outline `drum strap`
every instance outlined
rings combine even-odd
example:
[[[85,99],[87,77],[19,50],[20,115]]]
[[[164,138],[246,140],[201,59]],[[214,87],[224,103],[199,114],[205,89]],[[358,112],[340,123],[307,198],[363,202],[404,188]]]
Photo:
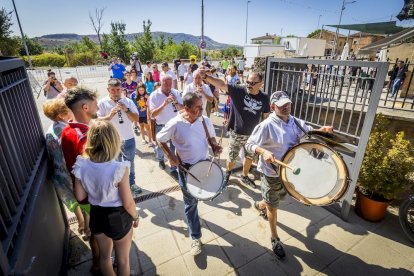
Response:
[[[306,135],[309,135],[307,131],[302,127],[295,117],[293,117],[294,122],[299,129]]]
[[[211,138],[207,128],[207,126],[203,116],[201,116],[202,120],[203,127],[205,131],[208,142],[208,143],[212,149],[212,150],[215,155],[215,149],[212,142],[212,138]]]

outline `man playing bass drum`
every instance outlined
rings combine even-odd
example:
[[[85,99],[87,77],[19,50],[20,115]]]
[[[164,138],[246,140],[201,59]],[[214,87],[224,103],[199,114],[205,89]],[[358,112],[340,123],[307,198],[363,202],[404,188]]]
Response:
[[[277,215],[276,211],[280,201],[284,198],[287,193],[279,178],[279,173],[272,165],[276,159],[280,160],[290,148],[299,143],[301,137],[305,135],[304,130],[307,132],[313,129],[311,126],[306,125],[304,121],[291,116],[291,101],[285,91],[279,91],[272,94],[270,98],[270,102],[272,113],[265,120],[255,127],[252,134],[248,139],[246,143],[246,150],[252,153],[260,154],[257,168],[261,175],[261,190],[263,201],[253,203],[255,207],[265,219],[268,219],[271,232],[271,239],[272,249],[278,258],[285,258],[285,253],[282,244],[278,235],[276,226],[277,222]],[[332,133],[334,129],[330,126],[323,126],[318,130],[326,132]]]

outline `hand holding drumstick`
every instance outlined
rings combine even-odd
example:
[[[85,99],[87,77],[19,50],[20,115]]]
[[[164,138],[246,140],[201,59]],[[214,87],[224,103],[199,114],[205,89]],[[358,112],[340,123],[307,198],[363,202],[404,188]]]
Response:
[[[300,168],[294,167],[292,167],[275,158],[275,157],[272,152],[268,151],[269,150],[262,149],[262,153],[261,154],[263,157],[266,163],[277,164],[287,168],[293,171],[293,174],[298,175],[300,172]]]

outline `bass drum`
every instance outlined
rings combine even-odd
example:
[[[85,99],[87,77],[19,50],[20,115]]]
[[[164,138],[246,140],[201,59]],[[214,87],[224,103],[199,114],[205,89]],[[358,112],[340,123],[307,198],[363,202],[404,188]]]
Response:
[[[282,161],[292,167],[300,168],[300,172],[295,175],[292,170],[280,166],[280,177],[283,185],[291,196],[303,204],[321,206],[333,204],[339,200],[345,193],[349,185],[348,172],[347,167],[341,156],[328,146],[319,143],[311,142],[303,142],[290,149],[284,156]]]

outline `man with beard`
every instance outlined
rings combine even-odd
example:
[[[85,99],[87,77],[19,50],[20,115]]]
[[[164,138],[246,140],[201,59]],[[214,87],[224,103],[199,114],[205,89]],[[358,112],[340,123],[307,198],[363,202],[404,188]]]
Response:
[[[208,71],[200,69],[200,73],[204,80],[228,94],[232,100],[233,104],[231,110],[229,122],[230,135],[229,154],[229,159],[227,165],[227,170],[225,176],[225,185],[227,185],[231,174],[240,151],[243,147],[245,157],[243,164],[243,169],[241,179],[244,183],[252,187],[256,187],[254,181],[248,177],[248,174],[255,154],[250,153],[245,150],[245,145],[248,138],[257,124],[269,115],[270,110],[269,97],[260,90],[263,82],[263,77],[261,73],[253,72],[249,77],[245,85],[236,85],[226,84],[223,80],[210,76]]]
[[[84,146],[86,143],[86,137],[89,126],[92,120],[97,118],[98,105],[97,104],[97,97],[96,93],[88,89],[80,87],[75,87],[66,91],[65,102],[66,106],[72,111],[75,119],[69,121],[65,128],[62,130],[61,139],[61,145],[66,165],[72,180],[72,186],[75,182],[75,178],[72,172],[72,168],[78,155],[82,155],[84,151]],[[95,272],[99,271],[99,250],[97,242],[93,234],[90,238],[90,243],[93,260],[93,265],[90,272]],[[81,205],[82,210],[87,210],[89,204]]]

